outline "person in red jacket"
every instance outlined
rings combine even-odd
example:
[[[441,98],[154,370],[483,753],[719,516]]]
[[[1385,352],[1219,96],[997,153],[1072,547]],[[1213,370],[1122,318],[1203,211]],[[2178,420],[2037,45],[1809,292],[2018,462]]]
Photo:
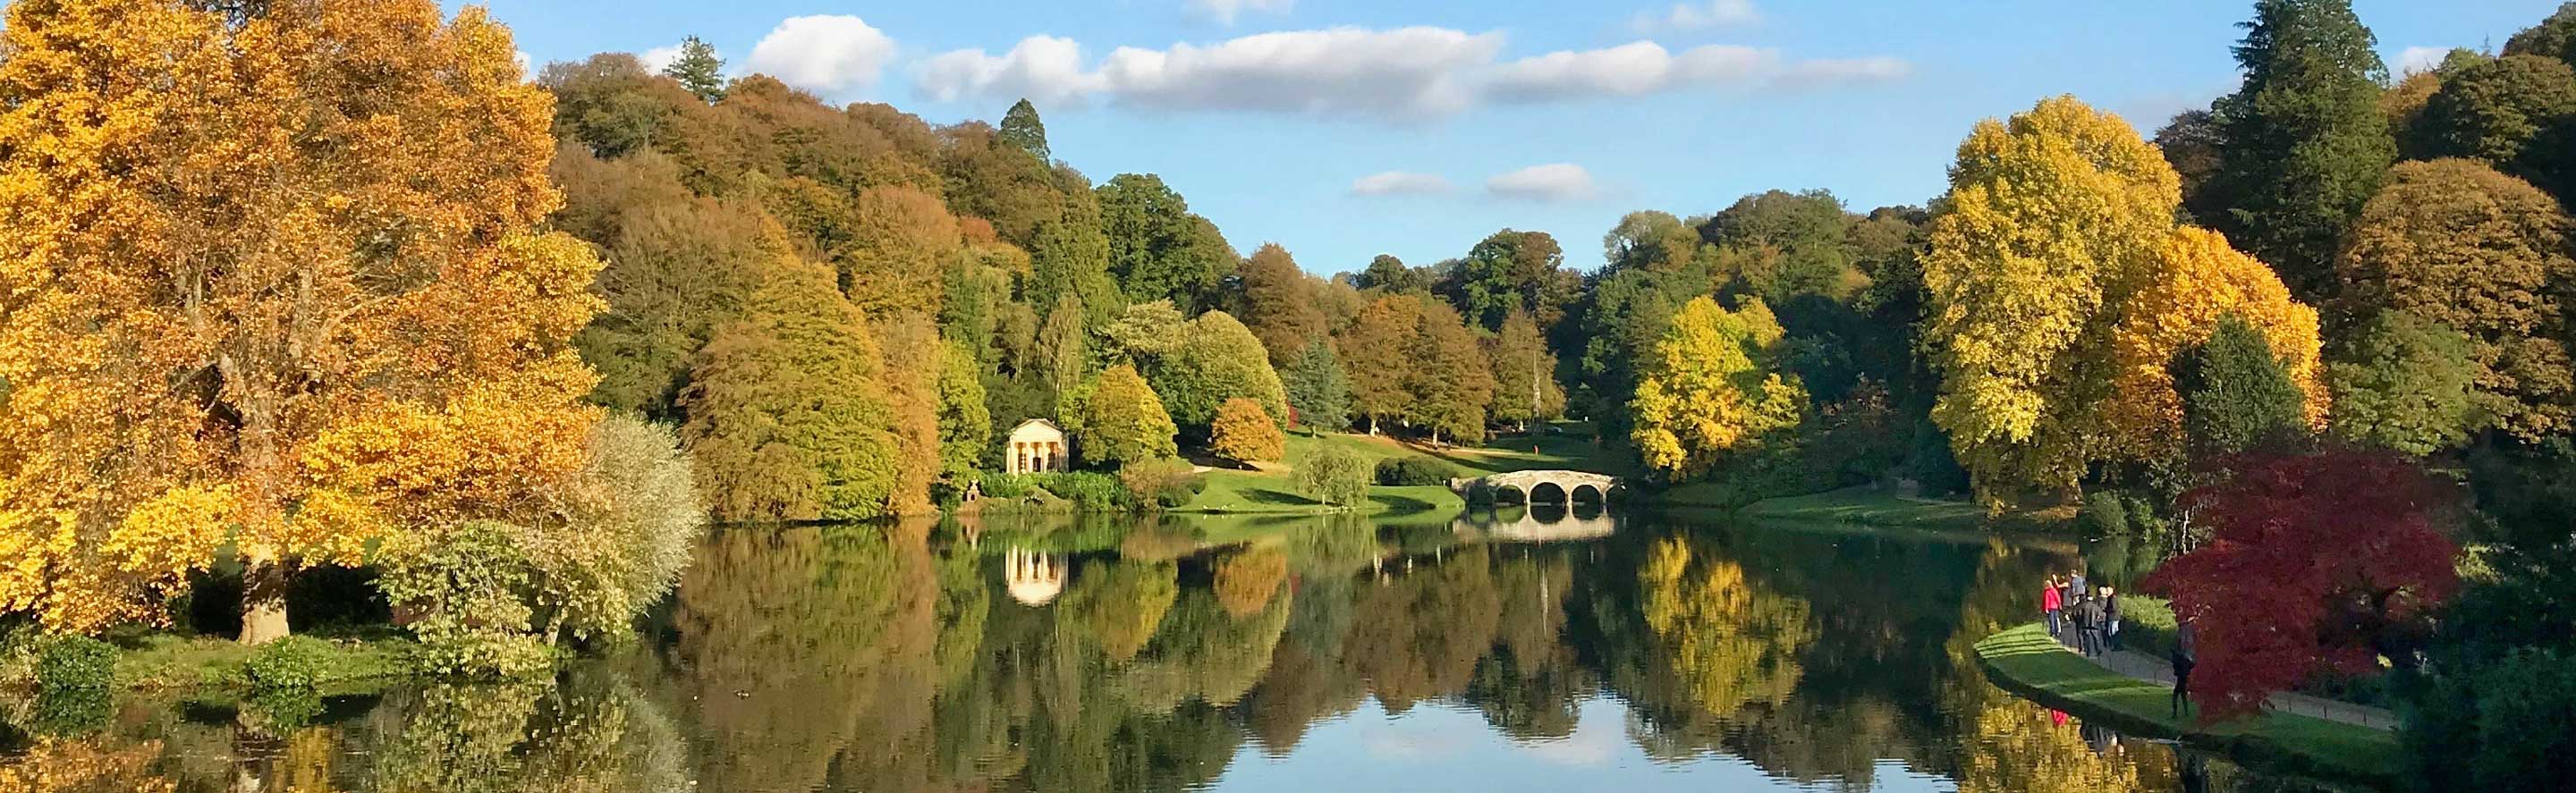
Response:
[[[2048,632],[2053,639],[2063,640],[2061,619],[2063,604],[2060,585],[2056,577],[2052,574],[2044,582],[2042,597],[2042,605]]]

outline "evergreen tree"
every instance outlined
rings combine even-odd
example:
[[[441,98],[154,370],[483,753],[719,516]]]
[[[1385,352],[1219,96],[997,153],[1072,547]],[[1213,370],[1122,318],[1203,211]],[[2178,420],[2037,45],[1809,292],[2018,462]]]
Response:
[[[726,88],[722,73],[723,64],[714,47],[693,34],[684,39],[677,57],[663,69],[663,74],[676,80],[684,87],[704,101],[712,103],[724,99]]]
[[[1000,126],[999,135],[1002,142],[1033,155],[1043,162],[1052,160],[1051,152],[1043,123],[1036,109],[1026,98],[1022,98],[1007,110]]]
[[[2261,0],[2234,54],[2246,73],[2241,89],[2214,105],[2223,129],[2222,191],[2235,201],[2227,218],[2209,218],[2258,258],[2272,265],[2299,298],[2313,303],[2331,291],[2330,262],[2348,225],[2375,191],[2396,155],[2395,143],[2379,101],[2386,69],[2374,48],[2375,38],[2353,13],[2348,0]]]
[[[1312,430],[1339,432],[1348,427],[1352,396],[1348,378],[1330,342],[1322,337],[1310,342],[1281,375],[1287,398],[1294,411],[1296,422]]]
[[[1081,300],[1070,293],[1059,297],[1046,314],[1036,340],[1035,372],[1047,390],[1050,405],[1074,388],[1084,379],[1086,360],[1086,335],[1083,328],[1084,307]]]
[[[2305,394],[2275,355],[2262,330],[2232,314],[2222,319],[2206,343],[2176,358],[2174,378],[2183,401],[2184,431],[2196,456],[2232,454],[2299,437],[2307,427],[2304,411]]]

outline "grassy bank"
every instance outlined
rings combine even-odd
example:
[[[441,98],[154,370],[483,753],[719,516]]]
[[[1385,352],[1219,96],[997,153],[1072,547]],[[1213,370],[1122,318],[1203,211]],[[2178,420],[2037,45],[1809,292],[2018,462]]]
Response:
[[[1977,643],[1975,649],[1986,672],[1997,685],[2049,706],[2134,734],[2176,737],[2196,745],[2225,752],[2240,762],[2318,778],[2385,786],[2392,784],[2400,773],[2397,739],[2392,732],[2272,711],[2209,726],[2170,716],[2169,687],[2123,676],[2063,649],[2036,623],[2005,630]]]
[[[1769,520],[1789,520],[1854,524],[1892,528],[1997,531],[2045,531],[2068,525],[2072,514],[2060,515],[2057,510],[1989,512],[1984,506],[1967,501],[1903,495],[1889,489],[1865,486],[1805,495],[1766,499],[1742,507],[1738,515]],[[1696,483],[1667,490],[1662,498],[1667,504],[1721,506],[1703,501],[1723,497],[1717,483]]]
[[[1257,471],[1220,469],[1206,472],[1206,489],[1175,512],[1271,514],[1312,514],[1327,511],[1323,505],[1297,492],[1290,472],[1307,459],[1332,449],[1364,458],[1372,468],[1385,459],[1412,458],[1436,461],[1456,470],[1454,476],[1467,477],[1530,469],[1575,469],[1623,475],[1631,473],[1583,436],[1541,433],[1498,440],[1495,446],[1434,448],[1402,442],[1382,436],[1292,433],[1287,437],[1285,465]],[[1396,523],[1413,516],[1446,521],[1466,506],[1463,499],[1443,485],[1392,486],[1372,485],[1368,504],[1354,512]]]

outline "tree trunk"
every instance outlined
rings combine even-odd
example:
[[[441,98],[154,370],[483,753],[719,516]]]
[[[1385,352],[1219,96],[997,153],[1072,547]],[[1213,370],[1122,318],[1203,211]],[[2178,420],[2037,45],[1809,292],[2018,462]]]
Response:
[[[242,644],[259,645],[285,637],[290,633],[286,596],[288,575],[283,563],[277,559],[247,559],[244,572],[242,628],[238,638]]]

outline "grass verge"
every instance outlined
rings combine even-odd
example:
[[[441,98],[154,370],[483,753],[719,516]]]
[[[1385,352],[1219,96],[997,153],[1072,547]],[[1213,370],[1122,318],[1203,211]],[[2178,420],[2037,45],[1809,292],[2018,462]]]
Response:
[[[1977,643],[1974,647],[1989,678],[1999,686],[2054,708],[2134,734],[2177,737],[2194,745],[2225,752],[2241,763],[2309,777],[2384,787],[2392,786],[2400,775],[2399,748],[2395,733],[2298,715],[2270,712],[2211,725],[2171,717],[2169,687],[2120,675],[2064,649],[2047,635],[2043,626],[2033,623],[2000,632]]]
[[[1343,451],[1364,458],[1372,469],[1381,460],[1410,457],[1437,461],[1454,469],[1460,478],[1531,469],[1571,469],[1623,475],[1633,474],[1581,436],[1548,433],[1499,439],[1496,446],[1432,448],[1402,442],[1382,436],[1291,433],[1286,440],[1286,465],[1263,471],[1222,469],[1206,472],[1206,488],[1190,502],[1171,511],[1180,512],[1236,514],[1315,514],[1327,511],[1321,504],[1297,492],[1290,473],[1307,458],[1327,450]],[[1369,491],[1369,503],[1353,512],[1398,524],[1409,518],[1446,522],[1466,507],[1461,496],[1440,485],[1396,486],[1373,485]]]
[[[1737,514],[1752,518],[1856,524],[1881,527],[1947,530],[2046,531],[2071,524],[2071,514],[2059,515],[2062,510],[2013,511],[1993,515],[1983,506],[1972,502],[1903,495],[1883,488],[1864,486],[1805,495],[1765,499],[1742,507]],[[1707,489],[1714,483],[1697,483],[1666,490],[1662,499],[1670,504],[1719,506],[1723,504],[1702,504],[1699,499],[1718,497],[1717,491]]]

